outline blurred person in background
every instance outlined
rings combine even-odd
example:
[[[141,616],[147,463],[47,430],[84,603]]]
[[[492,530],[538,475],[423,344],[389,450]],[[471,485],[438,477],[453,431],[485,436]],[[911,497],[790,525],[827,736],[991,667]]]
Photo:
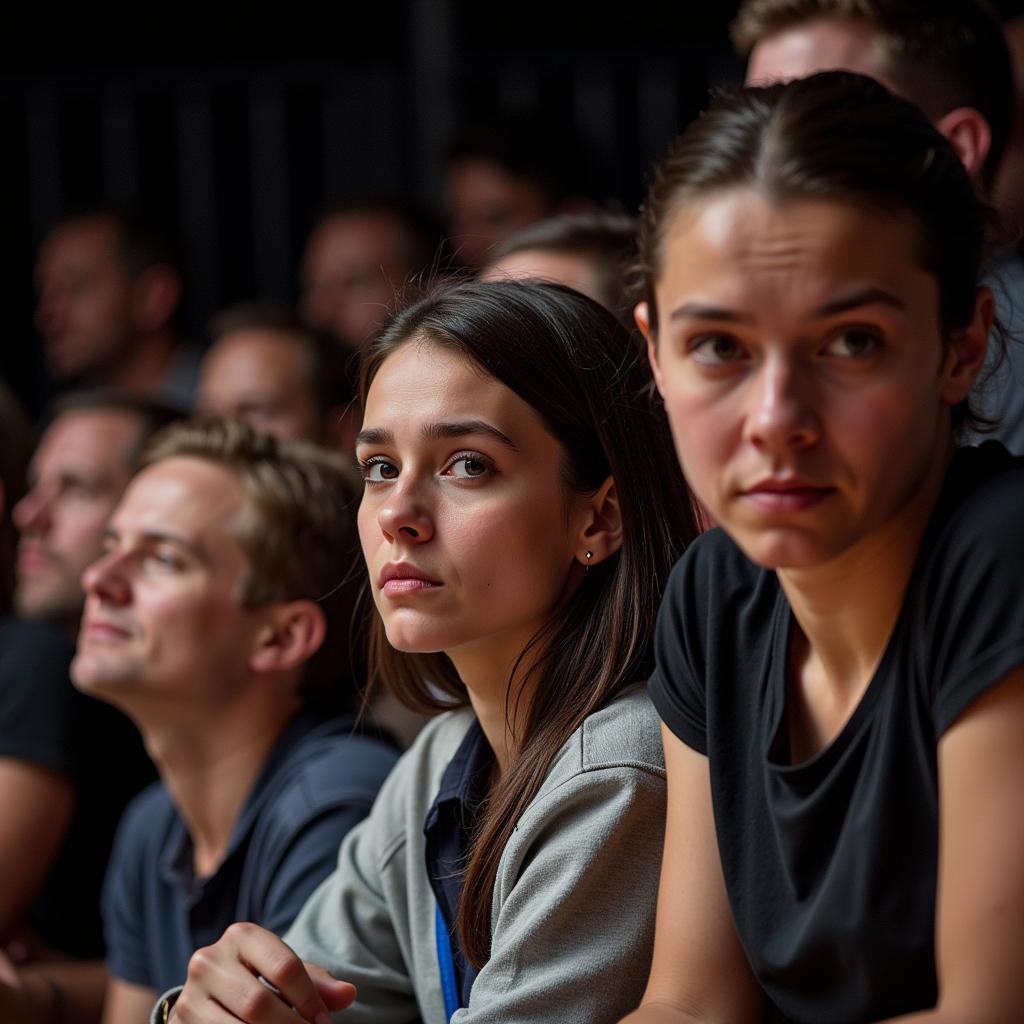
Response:
[[[258,430],[285,439],[304,440],[323,445],[354,459],[354,437],[359,425],[350,409],[356,397],[357,359],[354,353],[343,352],[326,333],[308,328],[292,313],[276,307],[247,304],[230,307],[212,318],[208,332],[212,343],[202,363],[196,402],[200,413],[244,420]]]
[[[0,500],[0,616],[10,612],[14,585],[16,533],[6,511],[18,501],[24,492],[26,467],[31,450],[31,433],[26,415],[10,390],[0,381]]]
[[[135,728],[120,712],[74,692],[68,676],[84,598],[80,581],[82,570],[100,554],[107,521],[131,475],[140,449],[148,437],[176,415],[166,407],[119,394],[94,392],[66,396],[56,407],[29,464],[27,493],[13,506],[12,517],[20,532],[14,598],[16,614],[0,620],[0,844],[0,948],[25,968],[26,983],[50,999],[58,989],[82,993],[98,1007],[97,961],[104,949],[99,903],[101,885],[117,821],[128,800],[155,775]],[[0,977],[10,977],[11,963],[0,957]],[[0,1019],[14,1021],[0,995]]]
[[[198,354],[180,338],[175,320],[182,293],[182,280],[176,248],[158,227],[135,214],[114,208],[96,208],[66,216],[51,229],[41,248],[36,270],[38,301],[36,317],[48,370],[60,387],[106,387],[165,401],[183,410],[189,408],[198,370]]]
[[[481,280],[532,279],[553,282],[572,287],[603,305],[632,329],[632,303],[627,294],[626,279],[627,268],[635,255],[636,225],[635,219],[623,214],[595,211],[586,213],[566,214],[535,223],[493,248],[481,274]]]
[[[459,263],[472,270],[484,265],[493,247],[530,225],[560,213],[581,212],[594,206],[586,194],[584,164],[577,143],[566,135],[565,126],[549,124],[536,118],[514,117],[471,124],[450,148],[446,165],[444,202],[447,214],[449,238]]]
[[[371,342],[392,312],[397,296],[408,283],[432,274],[443,261],[442,233],[424,214],[401,203],[381,199],[349,202],[331,207],[316,222],[307,241],[301,267],[300,304],[302,318],[310,327],[328,332],[347,350],[359,349]]]

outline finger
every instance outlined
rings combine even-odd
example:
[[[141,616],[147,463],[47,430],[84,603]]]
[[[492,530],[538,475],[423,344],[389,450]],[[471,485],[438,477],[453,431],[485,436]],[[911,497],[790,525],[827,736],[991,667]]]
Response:
[[[239,958],[241,953],[223,938],[218,944],[198,950],[190,960],[187,981],[175,1008],[182,1008],[181,1017],[183,1024],[206,1024],[213,1020],[220,1021],[225,1014],[234,1022],[241,1021],[247,1024],[298,1024],[301,1018],[275,990],[262,982],[253,969]],[[315,1015],[306,1020],[316,1020]]]
[[[306,970],[327,1007],[334,1013],[345,1009],[353,1003],[357,994],[356,987],[350,983],[336,979],[323,968],[317,965],[303,961]]]

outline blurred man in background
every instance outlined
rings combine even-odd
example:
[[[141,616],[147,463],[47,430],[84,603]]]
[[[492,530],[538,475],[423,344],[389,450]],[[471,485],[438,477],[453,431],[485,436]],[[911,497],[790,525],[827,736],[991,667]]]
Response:
[[[36,317],[49,373],[60,386],[103,387],[162,400],[183,409],[189,408],[198,368],[198,354],[179,337],[175,321],[183,286],[174,247],[155,226],[126,212],[109,207],[68,215],[51,230],[42,245],[36,270],[39,297]]]

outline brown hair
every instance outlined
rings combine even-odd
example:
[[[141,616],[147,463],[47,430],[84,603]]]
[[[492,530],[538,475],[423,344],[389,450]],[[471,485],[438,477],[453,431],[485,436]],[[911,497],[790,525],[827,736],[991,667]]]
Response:
[[[885,76],[900,93],[919,106],[934,122],[956,107],[975,108],[989,122],[991,145],[981,174],[986,189],[990,188],[1010,137],[1013,120],[1013,76],[1011,59],[999,22],[987,4],[973,0],[747,0],[741,6],[730,31],[739,54],[747,55],[757,43],[769,36],[814,19],[866,21],[876,32],[885,64]]]
[[[339,655],[354,648],[353,613],[356,589],[356,532],[354,526],[355,495],[343,461],[332,453],[306,442],[281,440],[256,431],[241,421],[211,418],[176,424],[156,436],[143,453],[142,467],[175,457],[194,457],[223,466],[237,476],[247,497],[246,507],[232,525],[232,531],[247,556],[248,568],[240,597],[243,606],[251,608],[274,602],[309,599],[320,604],[327,622],[326,642],[306,666],[300,694],[308,704],[323,705],[325,710],[341,710],[351,703],[351,692],[337,686]]]
[[[826,72],[781,85],[748,88],[719,98],[716,104],[684,132],[658,166],[642,212],[639,252],[634,281],[636,297],[648,304],[651,329],[657,335],[658,317],[654,286],[661,273],[665,235],[678,209],[735,188],[752,188],[774,202],[803,197],[827,198],[910,215],[918,228],[918,256],[921,266],[937,279],[942,327],[947,337],[971,322],[984,253],[989,215],[952,146],[911,102],[896,96],[870,78],[845,72]],[[953,428],[990,429],[993,424],[964,401],[952,409]]]
[[[519,656],[539,652],[527,679],[518,678],[514,668],[506,696],[507,707],[515,707],[527,682],[536,682],[513,764],[486,801],[469,856],[458,916],[460,939],[471,961],[479,967],[490,957],[492,896],[500,858],[516,824],[538,791],[560,749],[584,720],[652,670],[651,641],[657,607],[669,570],[694,532],[687,491],[676,464],[665,415],[651,395],[649,370],[640,345],[603,306],[568,288],[529,282],[464,283],[437,292],[400,313],[364,356],[360,393],[364,404],[375,376],[386,359],[405,344],[425,343],[456,351],[487,375],[506,385],[533,408],[562,449],[566,491],[592,494],[610,474],[616,481],[623,522],[622,549],[593,569]],[[389,647],[379,617],[373,622],[372,674],[410,707],[431,712],[468,703],[467,690],[445,654],[403,654]]]

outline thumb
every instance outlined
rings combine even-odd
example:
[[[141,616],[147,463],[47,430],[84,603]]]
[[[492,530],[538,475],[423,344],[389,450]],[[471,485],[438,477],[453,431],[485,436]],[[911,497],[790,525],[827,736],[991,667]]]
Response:
[[[324,1003],[332,1013],[346,1009],[356,999],[356,989],[354,985],[336,979],[320,966],[307,962],[303,962],[309,977],[312,981]]]

